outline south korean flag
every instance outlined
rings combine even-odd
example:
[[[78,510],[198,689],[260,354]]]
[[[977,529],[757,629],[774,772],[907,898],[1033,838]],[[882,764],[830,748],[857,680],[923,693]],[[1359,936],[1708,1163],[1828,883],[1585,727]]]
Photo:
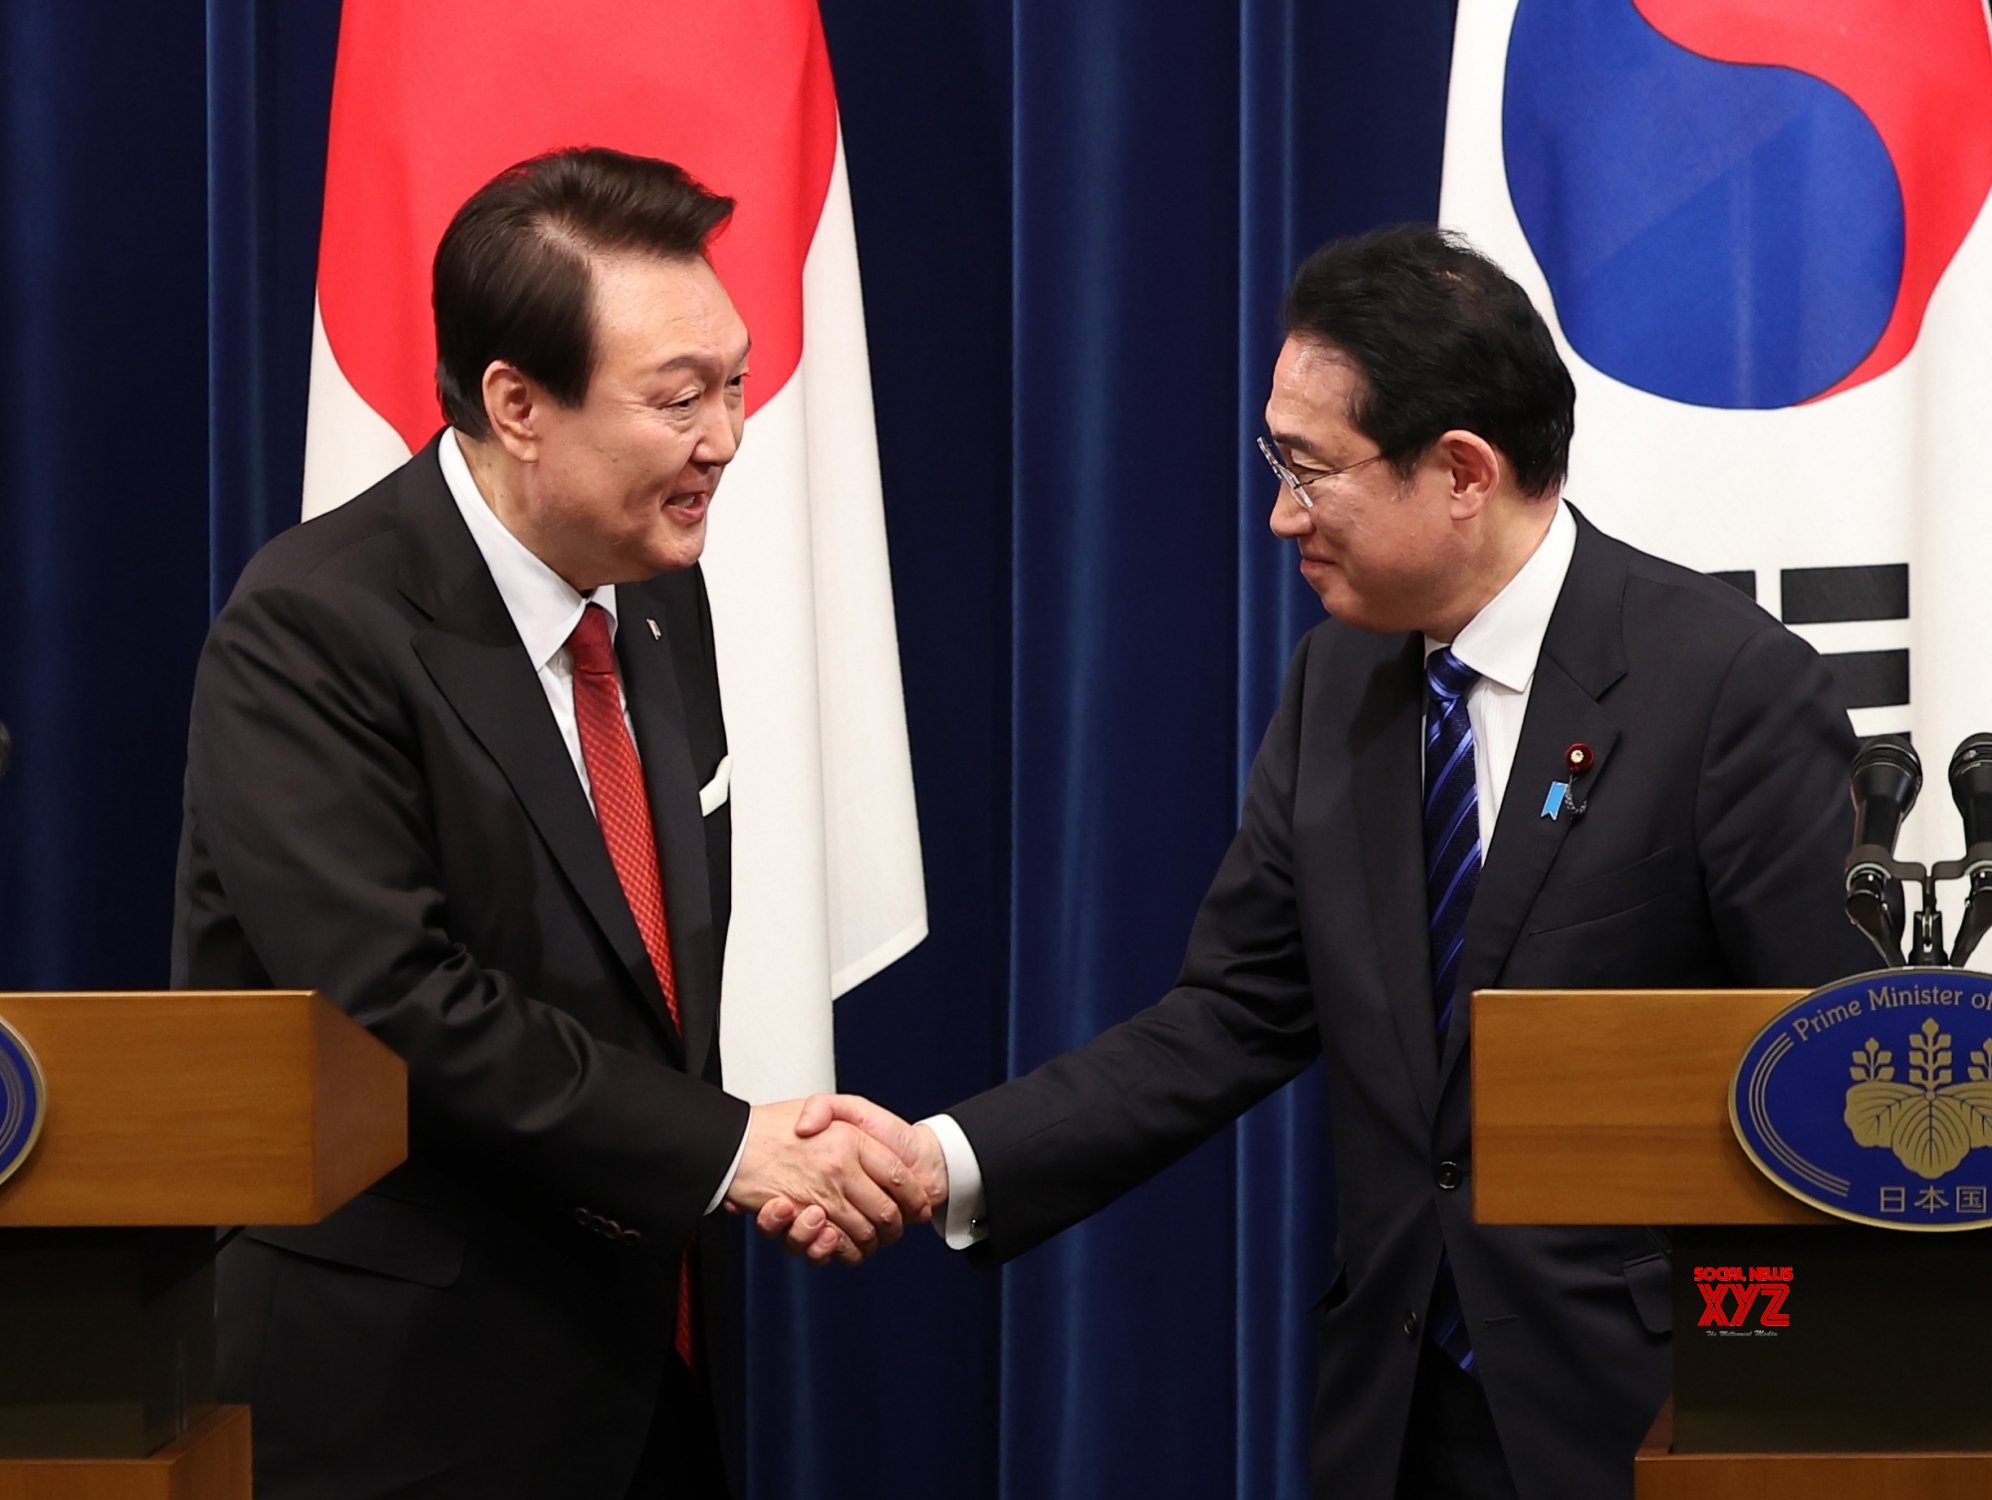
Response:
[[[1832,665],[1859,734],[1911,732],[1937,790],[1951,749],[1970,731],[1992,730],[1992,672],[1983,602],[1992,583],[1992,468],[1982,460],[1992,402],[1992,26],[1984,0],[1806,0],[1460,0],[1440,218],[1499,261],[1529,292],[1555,331],[1580,393],[1568,496],[1604,528],[1637,546],[1726,578],[1816,646]],[[1962,839],[1945,795],[1925,795],[1900,852],[1924,860],[1956,854]]]

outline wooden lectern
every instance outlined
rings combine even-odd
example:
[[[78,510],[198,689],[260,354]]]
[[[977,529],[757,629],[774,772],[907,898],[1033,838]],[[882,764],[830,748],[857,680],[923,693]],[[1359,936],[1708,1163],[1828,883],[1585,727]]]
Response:
[[[1651,1224],[1673,1229],[1675,1391],[1635,1459],[1635,1500],[1868,1500],[1872,1497],[1992,1500],[1992,1404],[1980,1394],[1975,1356],[1992,1300],[1992,1239],[1978,1233],[1914,1234],[1850,1224],[1803,1204],[1762,1177],[1736,1140],[1728,1113],[1733,1074],[1754,1036],[1805,991],[1479,991],[1472,997],[1473,1173],[1476,1219],[1491,1224]],[[1791,1267],[1787,1326],[1769,1334],[1709,1327],[1695,1266]]]
[[[214,1225],[314,1223],[405,1159],[406,1076],[399,1058],[314,992],[169,993],[0,994],[0,1015],[38,1056],[48,1109],[37,1147],[0,1187],[0,1500],[247,1500],[250,1494],[250,1413],[215,1402]]]

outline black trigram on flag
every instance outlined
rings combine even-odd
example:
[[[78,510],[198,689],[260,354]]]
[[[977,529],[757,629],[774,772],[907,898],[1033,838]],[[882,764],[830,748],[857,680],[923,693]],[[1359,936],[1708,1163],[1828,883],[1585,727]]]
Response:
[[[1909,569],[1907,563],[1858,566],[1784,569],[1778,572],[1779,590],[1776,613],[1786,625],[1801,626],[1905,620],[1909,619]],[[1821,653],[1836,677],[1848,710],[1906,707],[1910,702],[1910,652],[1902,649],[1829,651]],[[1761,603],[1756,571],[1718,572],[1713,575]]]

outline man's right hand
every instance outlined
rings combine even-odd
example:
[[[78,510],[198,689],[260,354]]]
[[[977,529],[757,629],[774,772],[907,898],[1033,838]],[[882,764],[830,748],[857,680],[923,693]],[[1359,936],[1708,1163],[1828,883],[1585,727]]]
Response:
[[[935,1198],[932,1177],[909,1134],[895,1150],[856,1123],[832,1114],[823,1101],[876,1108],[849,1096],[816,1096],[753,1108],[741,1161],[725,1200],[729,1209],[756,1214],[764,1232],[784,1234],[791,1249],[818,1261],[835,1257],[854,1264],[899,1238],[906,1222],[928,1222],[945,1189]],[[807,1133],[800,1129],[805,1104],[812,1106]]]

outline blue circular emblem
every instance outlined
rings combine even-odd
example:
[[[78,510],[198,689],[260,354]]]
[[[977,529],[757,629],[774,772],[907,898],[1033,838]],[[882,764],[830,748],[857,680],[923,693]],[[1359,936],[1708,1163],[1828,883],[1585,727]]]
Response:
[[[19,1034],[0,1019],[0,1183],[4,1183],[26,1158],[38,1138],[45,1112],[46,1094],[42,1075],[36,1058]]]
[[[1992,1225],[1992,975],[1936,968],[1879,971],[1812,992],[1780,1014],[1754,1040],[1737,1067],[1730,1103],[1732,1121],[1746,1154],[1778,1186],[1827,1213],[1887,1228],[1958,1231]]]

